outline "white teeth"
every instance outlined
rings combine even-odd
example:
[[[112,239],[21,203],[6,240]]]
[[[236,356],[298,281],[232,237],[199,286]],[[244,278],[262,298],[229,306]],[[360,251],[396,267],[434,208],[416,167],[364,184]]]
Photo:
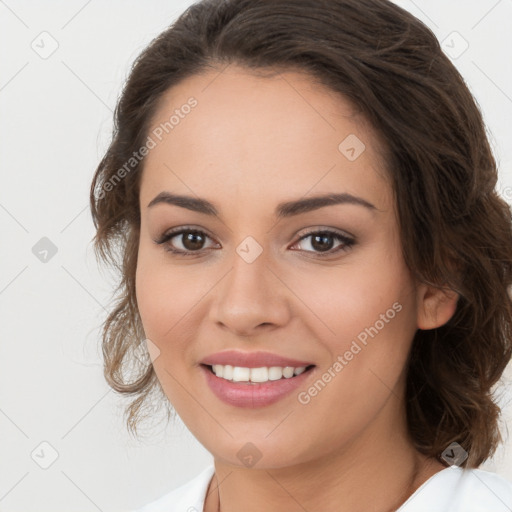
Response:
[[[285,367],[283,370],[283,375],[285,378],[289,378],[293,377],[294,373],[294,368],[292,367]]]
[[[233,370],[233,375],[232,380],[236,382],[248,382],[250,379],[250,374],[251,372],[249,368],[241,367],[234,367]]]
[[[223,377],[224,371],[223,373],[224,367],[225,366],[219,365],[213,365],[212,368],[214,373],[219,377]]]
[[[306,367],[299,367],[295,368],[290,366],[284,367],[263,367],[255,368],[239,367],[228,365],[219,365],[217,364],[212,366],[213,371],[217,377],[223,378],[235,382],[249,382],[262,383],[264,382],[278,380],[282,378],[291,378],[295,375],[299,375],[305,371]]]
[[[278,380],[282,378],[283,376],[283,368],[281,367],[270,367],[269,370],[269,380]]]
[[[269,374],[268,369],[269,368],[263,367],[259,368],[252,368],[250,371],[250,378],[251,382],[266,382],[268,379]]]
[[[233,366],[229,365],[225,365],[223,368],[222,373],[222,377],[228,380],[232,380],[233,378]],[[222,365],[217,365],[217,366],[222,368]]]

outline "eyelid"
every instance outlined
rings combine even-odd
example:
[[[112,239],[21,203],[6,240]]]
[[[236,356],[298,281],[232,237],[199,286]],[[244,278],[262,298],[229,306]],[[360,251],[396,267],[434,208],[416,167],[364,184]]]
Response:
[[[163,243],[171,237],[182,233],[183,232],[193,231],[201,233],[206,235],[213,240],[215,238],[210,234],[208,230],[190,225],[183,225],[167,230],[158,238],[154,242],[158,244]]]
[[[292,247],[298,244],[303,240],[312,235],[319,234],[328,234],[335,238],[338,237],[344,243],[344,247],[340,247],[323,252],[298,250],[307,254],[313,254],[318,258],[334,256],[339,252],[350,249],[356,242],[356,237],[348,232],[335,228],[331,228],[319,226],[307,227],[307,231],[297,235],[297,240],[293,243]],[[204,235],[211,240],[218,244],[206,229],[188,225],[184,225],[168,230],[156,240],[153,241],[158,245],[163,245],[174,237],[187,232],[196,232]],[[196,251],[188,251],[180,249],[163,248],[168,252],[173,253],[179,256],[198,256],[203,254],[212,247],[200,249]]]
[[[317,227],[312,227],[302,234],[300,235],[298,239],[292,246],[293,247],[297,245],[305,239],[313,235],[323,234],[327,234],[341,242],[341,245],[323,252],[319,251],[297,250],[308,256],[312,254],[314,258],[323,258],[328,259],[329,257],[333,258],[337,257],[341,253],[345,252],[352,248],[356,243],[356,237],[341,230],[335,228]]]
[[[177,236],[186,232],[195,232],[206,235],[209,239],[214,241],[218,244],[213,236],[205,229],[192,226],[188,225],[183,225],[168,230],[163,233],[160,237],[152,241],[159,246],[164,244],[176,236]],[[189,251],[189,253],[199,254],[203,249],[196,251]],[[188,254],[180,249],[175,251],[184,254]],[[174,251],[168,250],[172,253]]]
[[[347,231],[336,228],[329,227],[323,226],[315,226],[308,228],[302,234],[298,234],[299,239],[312,234],[323,233],[327,232],[328,233],[332,233],[337,234],[345,238],[350,239],[354,241],[356,240],[356,236]]]
[[[297,241],[309,235],[324,232],[329,232],[338,234],[347,238],[355,240],[355,236],[347,231],[336,228],[321,226],[314,226],[306,229],[305,232],[297,234],[298,239]],[[195,231],[203,233],[212,239],[215,238],[204,228],[197,227],[190,225],[182,225],[165,231],[154,243],[161,243],[171,235],[175,235],[179,234],[183,231]]]

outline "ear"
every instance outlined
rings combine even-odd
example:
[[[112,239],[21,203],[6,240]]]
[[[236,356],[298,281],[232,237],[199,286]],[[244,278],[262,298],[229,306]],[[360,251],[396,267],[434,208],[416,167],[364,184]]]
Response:
[[[451,319],[455,312],[459,294],[450,289],[444,288],[438,288],[425,284],[419,284],[417,290],[417,326],[419,329],[426,330],[437,328],[445,324]]]

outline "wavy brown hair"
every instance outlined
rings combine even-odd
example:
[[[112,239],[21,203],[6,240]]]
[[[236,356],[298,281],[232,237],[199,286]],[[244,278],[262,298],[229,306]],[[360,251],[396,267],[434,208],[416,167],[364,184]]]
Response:
[[[119,171],[146,142],[151,121],[165,92],[188,77],[235,63],[257,72],[299,70],[354,103],[386,144],[385,167],[392,182],[405,261],[418,281],[456,291],[460,295],[454,316],[443,327],[416,331],[407,367],[406,402],[408,428],[416,448],[425,455],[437,456],[455,440],[470,454],[463,467],[477,467],[494,453],[502,439],[499,428],[500,410],[493,391],[511,357],[512,308],[507,290],[512,281],[512,236],[510,208],[497,194],[497,169],[479,107],[456,68],[444,54],[430,29],[408,12],[386,0],[204,0],[190,6],[169,28],[154,39],[135,61],[117,104],[112,142],[98,166],[91,185],[90,204],[96,232],[94,243],[97,258],[114,265],[120,275],[116,301],[103,326],[104,375],[116,391],[133,397],[126,410],[128,427],[134,433],[152,392],[160,386],[150,361],[135,357],[134,350],[141,350],[144,335],[134,294],[140,220],[139,185],[144,163],[143,157],[128,173]]]

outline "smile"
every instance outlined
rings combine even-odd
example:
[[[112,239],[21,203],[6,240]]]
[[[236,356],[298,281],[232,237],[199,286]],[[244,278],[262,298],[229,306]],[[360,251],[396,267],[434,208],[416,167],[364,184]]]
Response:
[[[304,366],[298,367],[293,367],[289,366],[283,367],[277,366],[253,368],[216,364],[211,366],[212,371],[217,377],[234,382],[242,382],[261,383],[283,379],[288,379],[301,374],[308,368]]]
[[[249,367],[216,364],[212,365],[200,364],[198,368],[202,370],[208,389],[220,400],[226,404],[240,408],[261,408],[277,402],[301,388],[306,386],[306,382],[314,372],[315,365],[295,367],[280,367],[276,366],[249,368]]]

